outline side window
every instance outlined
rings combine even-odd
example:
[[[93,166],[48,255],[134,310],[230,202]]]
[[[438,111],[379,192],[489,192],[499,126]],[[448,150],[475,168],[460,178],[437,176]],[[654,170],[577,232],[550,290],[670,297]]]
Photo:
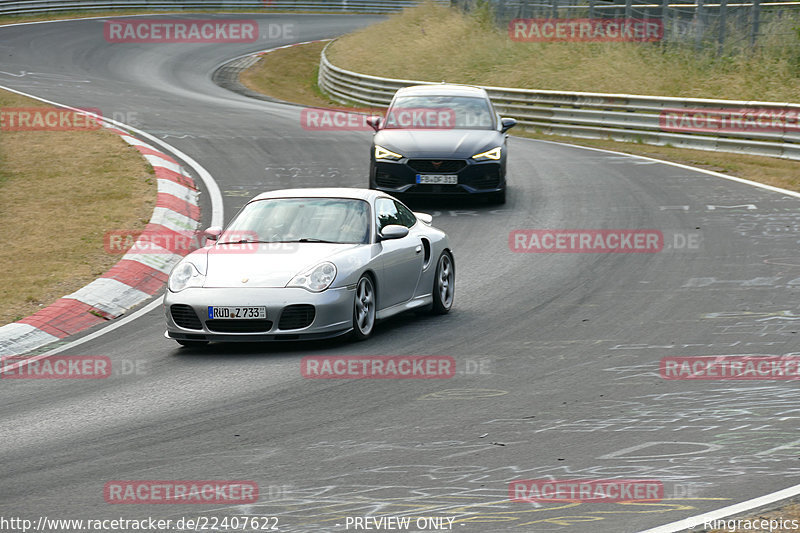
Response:
[[[394,202],[395,206],[397,210],[398,214],[399,223],[404,226],[411,228],[417,221],[416,217],[407,207],[402,204],[398,202]]]
[[[376,200],[376,212],[378,229],[379,233],[385,226],[395,224],[402,224],[395,202],[387,198],[380,198]]]

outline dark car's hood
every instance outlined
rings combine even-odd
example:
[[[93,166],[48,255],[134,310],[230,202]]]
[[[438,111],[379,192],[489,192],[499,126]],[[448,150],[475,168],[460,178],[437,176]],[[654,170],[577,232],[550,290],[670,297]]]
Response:
[[[468,158],[476,154],[503,145],[504,135],[496,130],[436,129],[382,129],[374,137],[374,143],[406,157],[421,157]]]

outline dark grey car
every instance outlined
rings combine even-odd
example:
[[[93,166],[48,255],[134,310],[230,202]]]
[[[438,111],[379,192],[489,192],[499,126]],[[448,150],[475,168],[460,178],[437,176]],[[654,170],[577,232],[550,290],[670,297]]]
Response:
[[[419,195],[452,195],[475,194],[487,196],[494,202],[504,203],[506,194],[507,131],[517,123],[514,119],[499,117],[484,89],[468,86],[439,84],[407,87],[397,91],[384,117],[370,117],[369,122],[376,131],[371,151],[370,188],[404,196]]]

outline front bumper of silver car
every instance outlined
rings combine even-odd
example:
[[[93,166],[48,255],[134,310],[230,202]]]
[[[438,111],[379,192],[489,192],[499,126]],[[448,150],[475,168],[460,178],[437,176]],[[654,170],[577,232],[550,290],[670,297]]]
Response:
[[[319,293],[313,293],[301,288],[190,288],[177,293],[168,291],[164,298],[164,308],[167,328],[166,336],[175,340],[200,341],[252,342],[256,341],[309,340],[334,337],[349,332],[353,326],[353,307],[355,287],[330,288]],[[209,306],[246,307],[266,307],[266,319],[209,319]]]

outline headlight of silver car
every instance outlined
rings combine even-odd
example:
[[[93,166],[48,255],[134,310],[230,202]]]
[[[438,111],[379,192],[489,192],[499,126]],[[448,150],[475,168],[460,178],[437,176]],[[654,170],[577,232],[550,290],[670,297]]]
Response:
[[[477,161],[496,160],[501,159],[502,147],[497,147],[490,150],[473,155],[472,158]]]
[[[176,266],[170,275],[168,283],[169,290],[173,292],[179,292],[187,288],[196,287],[201,287],[205,279],[205,275],[201,273],[196,265],[190,261],[184,260]]]
[[[402,158],[402,155],[389,150],[378,145],[375,145],[374,150],[374,156],[376,160],[398,160]]]
[[[287,287],[301,287],[312,292],[321,292],[327,289],[333,282],[337,274],[337,270],[334,264],[330,262],[323,262],[295,276],[287,285]]]

